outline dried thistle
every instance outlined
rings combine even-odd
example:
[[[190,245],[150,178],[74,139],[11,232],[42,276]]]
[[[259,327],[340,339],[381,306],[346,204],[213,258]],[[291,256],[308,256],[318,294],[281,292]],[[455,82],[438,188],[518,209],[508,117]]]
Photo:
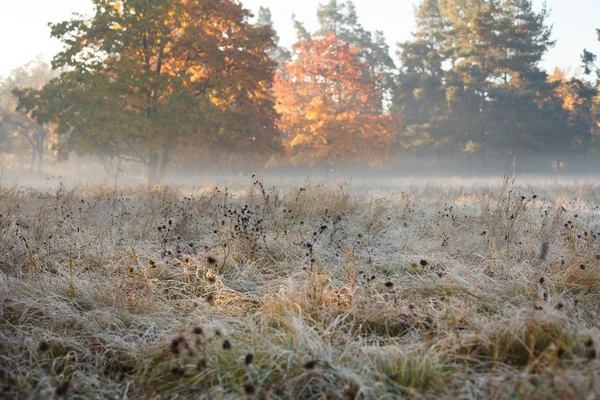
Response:
[[[203,329],[200,327],[196,327],[193,329],[193,333],[197,335],[203,335]]]
[[[55,392],[56,396],[61,397],[66,397],[67,394],[70,386],[70,380],[69,382],[68,380],[63,382],[58,386],[57,387]]]
[[[40,352],[44,352],[48,351],[50,347],[49,343],[45,341],[41,341],[39,344],[38,349]]]
[[[559,345],[557,349],[557,350],[556,354],[558,358],[563,358],[565,356],[566,352],[565,348],[561,345]]]
[[[592,360],[596,359],[597,354],[595,349],[594,346],[594,342],[592,338],[591,337],[585,342],[586,350],[587,348],[586,353],[587,359],[591,361]]]
[[[540,260],[545,261],[547,257],[549,249],[549,243],[547,242],[543,242],[541,247],[540,254],[539,256]]]
[[[205,299],[207,303],[211,303],[212,305],[213,301],[214,303],[215,297],[213,293],[210,293],[205,296]]]
[[[179,336],[172,340],[170,347],[170,351],[176,356],[180,355],[179,354],[179,347],[186,342],[185,338],[181,336]]]
[[[244,390],[244,391],[247,395],[251,395],[255,393],[255,387],[252,382],[248,381],[246,381],[243,386]]]

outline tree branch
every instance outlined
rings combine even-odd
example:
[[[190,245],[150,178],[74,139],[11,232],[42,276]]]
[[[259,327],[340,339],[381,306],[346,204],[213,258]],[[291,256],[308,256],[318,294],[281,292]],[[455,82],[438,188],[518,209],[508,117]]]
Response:
[[[146,164],[148,164],[148,161],[131,145],[128,140],[124,139],[123,140],[123,141],[133,152],[139,159],[141,163]]]

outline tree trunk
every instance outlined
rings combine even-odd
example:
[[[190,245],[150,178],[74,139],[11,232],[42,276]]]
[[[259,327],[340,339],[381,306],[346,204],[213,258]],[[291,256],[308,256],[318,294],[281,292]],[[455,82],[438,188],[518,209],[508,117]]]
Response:
[[[43,172],[43,149],[40,149],[38,152],[38,162],[37,171],[40,176]]]
[[[40,142],[37,150],[38,154],[38,174],[42,174],[43,172],[43,165],[44,147],[44,143],[43,138]]]
[[[167,168],[167,166],[170,160],[170,149],[165,145],[163,145],[162,150],[162,154],[160,162],[160,164],[158,172],[158,178],[159,180],[163,180],[165,176]]]
[[[516,177],[516,153],[517,152],[513,151],[512,166],[512,178],[515,179]]]
[[[113,178],[112,177],[112,171],[110,166],[108,162],[108,158],[106,157],[100,157],[100,160],[102,164],[102,166],[106,174],[106,178],[109,179]]]
[[[589,158],[589,152],[587,149],[586,152],[584,156],[584,163],[585,173],[588,179],[591,177],[590,171]]]
[[[474,167],[473,154],[470,152],[468,152],[467,155],[467,159],[469,174],[470,177],[473,177],[475,168]]]
[[[446,176],[447,170],[447,168],[444,168],[444,162],[441,149],[437,149],[436,154],[437,161],[439,170],[439,174],[442,176]]]
[[[486,154],[486,150],[484,149],[483,148],[480,152],[480,174],[485,175],[486,171],[487,171]]]
[[[159,157],[156,152],[152,151],[149,155],[147,167],[147,179],[148,185],[153,185],[159,182],[158,172],[159,162]]]
[[[32,146],[31,151],[32,149],[32,153],[30,162],[30,166],[29,170],[32,172],[34,171],[34,167],[37,154],[37,150],[36,147]]]

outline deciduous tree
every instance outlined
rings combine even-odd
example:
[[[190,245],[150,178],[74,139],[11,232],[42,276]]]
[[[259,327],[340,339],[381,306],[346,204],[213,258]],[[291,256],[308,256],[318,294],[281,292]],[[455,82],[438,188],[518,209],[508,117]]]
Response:
[[[52,105],[60,133],[68,135],[67,145],[69,150],[102,155],[125,154],[129,159],[146,164],[149,182],[156,182],[175,154],[191,155],[207,148],[216,151],[262,154],[277,148],[274,103],[271,90],[275,65],[266,53],[274,46],[272,29],[249,24],[250,13],[233,0],[94,0],[95,12],[91,18],[78,17],[52,26],[52,36],[62,41],[65,49],[54,58],[53,67],[66,70],[37,96]]]
[[[18,97],[26,92],[30,87],[36,93],[57,74],[45,60],[39,58],[22,67],[15,69],[1,85],[0,94],[0,125],[5,141],[10,141],[10,152],[18,156],[30,153],[30,169],[33,170],[36,163],[38,173],[43,172],[43,163],[47,151],[53,149],[56,144],[55,126],[45,115],[33,110],[26,111],[18,106]],[[29,103],[34,99],[28,98],[25,102]]]
[[[387,114],[380,114],[377,99],[379,95],[376,79],[371,73],[367,64],[359,59],[357,50],[337,38],[333,32],[323,38],[300,42],[295,45],[293,59],[290,63],[284,65],[282,74],[277,75],[274,87],[278,102],[277,109],[281,115],[280,128],[285,134],[284,144],[290,153],[292,161],[296,163],[315,163],[320,159],[331,165],[351,162],[382,163],[395,138],[398,120]]]
[[[315,34],[317,38],[323,38],[332,33],[342,42],[347,43],[353,48],[357,50],[357,57],[368,65],[368,71],[376,83],[378,92],[377,102],[381,113],[386,113],[388,105],[386,101],[391,97],[394,85],[395,64],[390,55],[390,50],[382,31],[369,32],[360,24],[356,7],[352,1],[345,1],[331,0],[327,3],[320,4],[317,10],[317,15],[320,27]]]

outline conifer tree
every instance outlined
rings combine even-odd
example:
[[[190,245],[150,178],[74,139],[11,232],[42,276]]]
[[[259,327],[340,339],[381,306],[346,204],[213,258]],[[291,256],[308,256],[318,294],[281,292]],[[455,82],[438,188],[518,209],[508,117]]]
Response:
[[[398,44],[398,55],[400,59],[400,72],[397,78],[397,87],[395,92],[393,109],[402,114],[406,123],[406,128],[401,138],[405,147],[414,151],[433,151],[440,157],[449,149],[456,138],[452,131],[455,127],[449,119],[459,113],[456,100],[458,88],[446,85],[445,78],[446,72],[443,68],[444,58],[443,48],[448,28],[448,22],[441,14],[438,0],[425,0],[414,9],[417,28],[410,40]]]
[[[274,60],[279,65],[290,58],[291,54],[286,48],[280,45],[280,39],[274,27],[272,19],[272,15],[270,9],[266,7],[261,6],[258,13],[256,25],[262,27],[267,27],[271,29],[273,33],[273,38],[274,46],[266,51],[272,60]]]
[[[378,112],[383,113],[386,107],[386,98],[390,98],[394,83],[395,64],[389,53],[390,49],[384,38],[383,32],[379,31],[371,32],[367,30],[360,24],[356,8],[352,1],[344,1],[330,0],[329,3],[319,5],[317,13],[320,28],[315,35],[321,39],[333,32],[338,39],[356,49],[358,58],[367,64],[369,73],[374,77],[380,95],[377,100],[378,104]]]
[[[597,55],[591,52],[586,49],[584,49],[582,56],[582,64],[584,71],[585,75],[595,74],[597,78],[597,81],[600,85],[600,66],[597,62]],[[596,30],[598,40],[600,43],[600,29]]]
[[[545,8],[538,12],[534,11],[531,0],[423,0],[416,10],[417,28],[411,40],[399,45],[402,64],[398,90],[394,103],[403,113],[407,122],[405,135],[416,143],[437,149],[460,149],[468,155],[478,153],[482,163],[488,151],[515,156],[517,151],[523,149],[544,151],[543,133],[538,127],[543,100],[551,95],[552,86],[547,81],[547,74],[538,67],[542,57],[554,43],[551,39],[551,28],[545,24],[549,13]]]

